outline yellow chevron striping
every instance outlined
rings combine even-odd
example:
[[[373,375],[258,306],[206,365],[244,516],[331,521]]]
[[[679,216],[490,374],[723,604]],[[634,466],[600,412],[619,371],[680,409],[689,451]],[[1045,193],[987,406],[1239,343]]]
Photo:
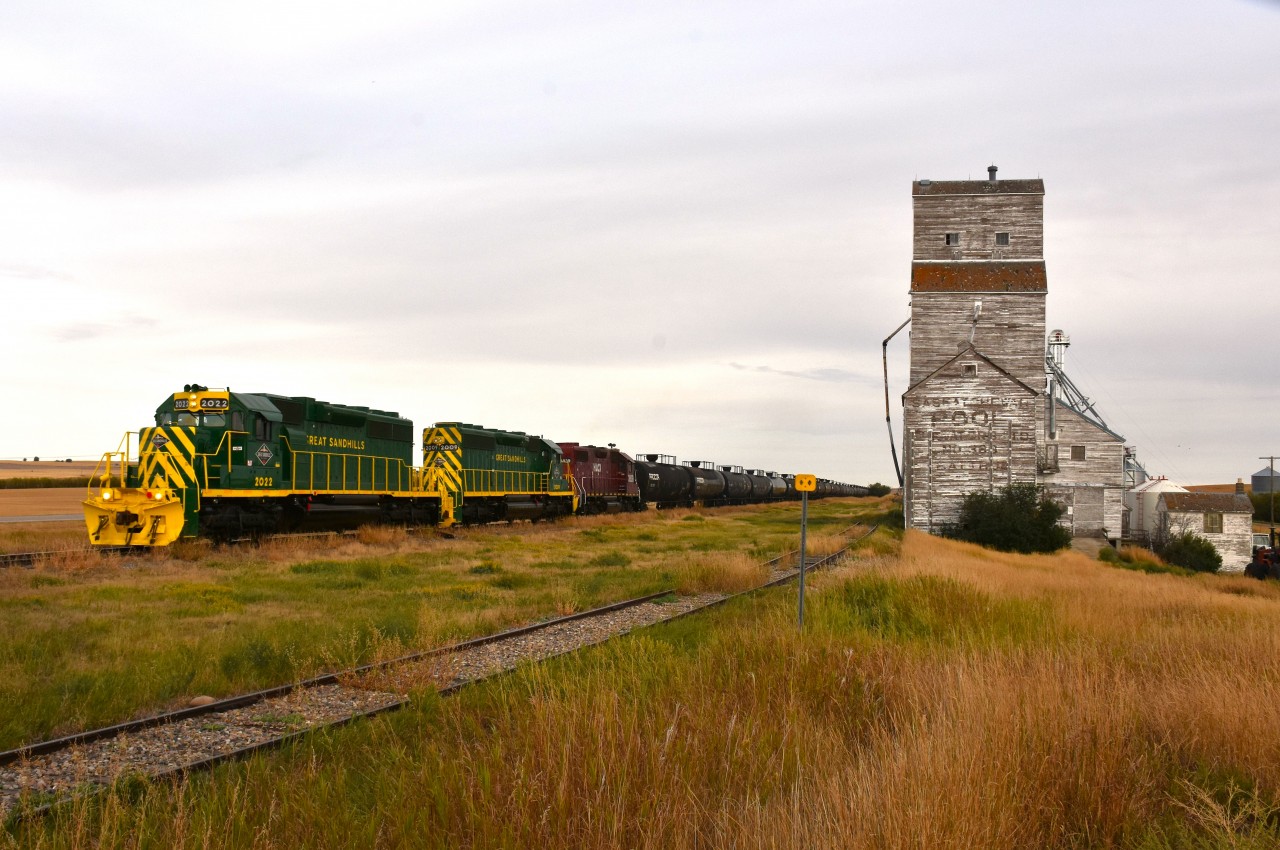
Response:
[[[194,457],[196,452],[193,440],[194,428],[181,426],[177,426],[170,429],[177,441],[181,443],[187,457]]]
[[[189,486],[195,484],[196,476],[193,464],[194,456],[194,446],[187,434],[180,428],[167,429],[159,427],[143,429],[139,432],[139,456],[145,481],[159,475],[156,471],[158,465],[167,476],[171,486]],[[152,442],[158,434],[167,441],[159,448]]]
[[[172,441],[163,448],[162,453],[170,459],[185,475],[186,482],[194,482],[196,477],[192,464],[188,456],[181,454],[176,447],[177,443]]]
[[[166,478],[168,485],[174,487],[185,487],[190,483],[181,476],[180,472],[171,464],[167,456],[161,452],[156,452],[151,455],[152,463],[149,471],[151,475],[148,484],[152,486],[160,484]],[[163,470],[163,476],[156,472],[156,466]]]

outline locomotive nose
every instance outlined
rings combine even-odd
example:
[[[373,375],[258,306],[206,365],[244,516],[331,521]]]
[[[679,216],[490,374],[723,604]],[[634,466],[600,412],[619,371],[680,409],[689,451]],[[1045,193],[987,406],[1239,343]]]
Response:
[[[183,501],[170,491],[114,487],[104,487],[83,502],[87,529],[93,544],[108,546],[166,546],[178,539],[185,521]]]

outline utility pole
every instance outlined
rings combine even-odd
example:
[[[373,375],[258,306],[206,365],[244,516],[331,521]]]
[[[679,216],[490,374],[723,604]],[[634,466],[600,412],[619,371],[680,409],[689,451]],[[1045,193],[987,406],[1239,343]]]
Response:
[[[1277,544],[1275,521],[1275,506],[1276,484],[1275,462],[1276,456],[1264,456],[1258,459],[1268,459],[1270,463],[1270,472],[1269,476],[1270,486],[1270,521],[1269,540],[1270,548],[1275,551]]]

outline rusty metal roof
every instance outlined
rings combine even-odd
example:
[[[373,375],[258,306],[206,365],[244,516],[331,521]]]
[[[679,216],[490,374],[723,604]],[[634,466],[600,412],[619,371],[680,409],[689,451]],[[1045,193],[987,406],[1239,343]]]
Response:
[[[1044,261],[1024,262],[1001,262],[972,261],[968,262],[913,262],[912,268],[911,292],[1043,292],[1047,291],[1047,279]]]
[[[1003,180],[993,182],[986,180],[942,181],[920,180],[912,183],[912,197],[947,195],[1024,194],[1044,194],[1043,179],[1025,179]]]
[[[1167,492],[1160,496],[1168,511],[1237,513],[1241,512],[1252,513],[1253,509],[1252,503],[1247,496],[1235,493]]]

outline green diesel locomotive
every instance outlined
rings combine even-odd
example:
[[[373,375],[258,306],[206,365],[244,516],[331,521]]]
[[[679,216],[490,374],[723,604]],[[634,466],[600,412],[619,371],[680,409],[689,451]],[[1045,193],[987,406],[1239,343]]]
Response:
[[[448,494],[455,522],[474,523],[521,519],[540,520],[573,513],[577,506],[576,489],[559,445],[545,438],[454,422],[437,424],[423,431],[424,487]]]
[[[436,522],[440,514],[440,500],[422,492],[413,461],[413,423],[393,412],[328,403],[310,398],[233,392],[189,384],[156,409],[155,426],[139,430],[135,449],[129,433],[118,450],[105,456],[91,484],[85,510],[91,542],[104,545],[163,545],[188,536],[239,537],[304,526],[317,513],[331,514],[330,520],[373,514],[407,522]]]

